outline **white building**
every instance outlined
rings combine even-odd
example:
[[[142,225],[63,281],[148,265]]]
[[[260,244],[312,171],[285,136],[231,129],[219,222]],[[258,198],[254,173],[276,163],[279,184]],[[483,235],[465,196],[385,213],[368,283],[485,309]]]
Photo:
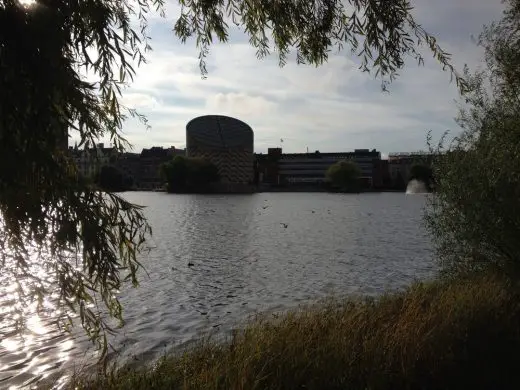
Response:
[[[86,177],[93,178],[103,166],[110,164],[112,159],[116,157],[116,152],[114,148],[105,148],[103,143],[99,143],[93,148],[79,150],[77,149],[70,148],[73,153],[73,158],[80,174]]]

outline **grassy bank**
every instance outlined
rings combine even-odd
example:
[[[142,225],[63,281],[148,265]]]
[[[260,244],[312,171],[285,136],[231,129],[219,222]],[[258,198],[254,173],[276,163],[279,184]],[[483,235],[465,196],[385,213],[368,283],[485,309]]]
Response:
[[[153,369],[149,367],[138,370],[121,370],[107,378],[98,378],[93,381],[77,381],[71,386],[81,388],[129,389],[403,389],[520,388],[520,286],[499,277],[487,275],[450,282],[436,282],[414,285],[404,292],[373,300],[332,302],[286,314],[273,320],[260,320],[250,324],[226,344],[207,344],[199,346],[181,356],[175,355],[162,359]]]

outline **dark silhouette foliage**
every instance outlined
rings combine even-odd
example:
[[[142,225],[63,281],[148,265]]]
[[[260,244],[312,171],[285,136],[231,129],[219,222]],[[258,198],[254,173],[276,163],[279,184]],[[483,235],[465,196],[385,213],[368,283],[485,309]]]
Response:
[[[132,178],[124,174],[122,171],[115,167],[110,165],[106,165],[101,167],[100,172],[96,176],[95,181],[98,186],[102,189],[106,191],[115,192],[120,192],[125,191],[131,188],[132,184]]]
[[[350,161],[338,161],[338,162],[330,166],[326,173],[326,178],[332,187],[333,188],[343,192],[358,192],[361,186],[360,179],[361,171],[357,164]]]
[[[167,183],[167,191],[174,193],[199,192],[208,192],[212,190],[212,184],[217,182],[219,178],[218,170],[216,166],[207,160],[198,158],[192,158],[180,156],[176,156],[172,161],[164,164],[161,168],[162,174]]]

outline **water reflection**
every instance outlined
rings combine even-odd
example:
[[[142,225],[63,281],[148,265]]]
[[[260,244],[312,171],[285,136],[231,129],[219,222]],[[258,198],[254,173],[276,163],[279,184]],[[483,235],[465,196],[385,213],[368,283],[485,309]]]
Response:
[[[42,260],[47,254],[34,248],[29,248],[29,254],[25,259],[27,264],[18,264],[13,258],[8,257],[2,267],[2,272],[0,276],[0,388],[6,387],[15,388],[33,385],[59,368],[70,359],[70,353],[74,348],[74,339],[72,335],[61,332],[57,325],[58,321],[62,319],[63,313],[58,307],[59,294],[56,290],[56,278],[49,270],[49,262]]]
[[[377,294],[387,289],[401,288],[415,279],[429,277],[436,270],[432,263],[429,238],[420,225],[422,218],[423,197],[407,197],[403,194],[359,195],[319,194],[261,194],[242,196],[212,196],[170,195],[158,193],[127,193],[131,202],[149,206],[145,211],[154,231],[150,245],[153,249],[140,259],[149,273],[140,275],[141,284],[138,289],[124,288],[119,295],[124,307],[125,326],[111,339],[116,351],[109,354],[121,362],[141,365],[143,360],[158,357],[173,346],[185,343],[202,332],[224,334],[254,312],[289,308],[311,299],[334,293],[339,294],[352,293]],[[0,278],[0,388],[33,384],[50,374],[58,372],[68,375],[75,366],[94,361],[90,345],[77,327],[72,334],[63,333],[56,327],[56,319],[62,314],[53,305],[56,295],[42,302],[42,311],[38,313],[34,302],[25,308],[28,321],[22,336],[17,335],[15,325],[20,308],[17,304],[16,285],[2,274]],[[44,280],[52,284],[53,280],[50,273]]]

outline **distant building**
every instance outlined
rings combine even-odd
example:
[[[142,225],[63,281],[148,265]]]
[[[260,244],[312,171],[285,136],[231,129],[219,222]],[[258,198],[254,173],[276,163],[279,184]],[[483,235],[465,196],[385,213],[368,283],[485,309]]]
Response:
[[[131,187],[136,189],[140,187],[140,185],[142,174],[140,155],[139,153],[121,153],[115,161],[114,166],[122,172],[126,177],[130,178]]]
[[[91,178],[95,176],[104,165],[108,165],[117,158],[117,152],[115,148],[111,147],[105,148],[103,143],[98,143],[94,148],[80,149],[69,147],[69,148],[80,175]]]
[[[257,180],[257,183],[276,184],[280,184],[279,167],[279,163],[278,163],[282,156],[282,148],[268,148],[268,152],[267,155],[259,154],[255,154],[255,168]]]
[[[218,168],[221,185],[231,191],[240,188],[250,187],[254,180],[254,159],[253,155],[254,145],[254,136],[253,131],[249,125],[237,119],[219,115],[208,115],[195,118],[186,125],[186,153],[188,157],[197,157],[204,158],[212,162]]]
[[[388,157],[388,168],[390,179],[394,186],[406,185],[410,174],[411,167],[415,164],[421,163],[429,165],[432,161],[434,155],[428,152],[418,151],[420,152],[408,152],[390,153]]]
[[[392,187],[392,181],[389,172],[389,164],[388,160],[379,160],[374,160],[374,176],[373,178],[374,188],[379,189],[388,189]]]
[[[172,147],[168,148],[158,147],[153,147],[149,149],[143,149],[141,153],[118,153],[114,147],[107,148],[101,143],[94,148],[84,149],[79,149],[76,147],[69,147],[69,151],[78,169],[79,174],[88,177],[93,178],[100,170],[104,166],[110,165],[119,169],[132,183],[132,189],[152,190],[162,188],[164,184],[160,176],[160,166],[178,155],[185,156],[185,150]]]
[[[173,146],[169,148],[157,147],[153,147],[149,149],[143,149],[139,157],[139,170],[136,175],[137,180],[136,183],[136,187],[140,189],[147,190],[162,189],[164,185],[164,181],[161,177],[160,170],[161,165],[171,160],[178,155],[185,156],[185,150],[177,149]]]
[[[361,179],[365,184],[365,186],[371,188],[375,187],[378,188],[382,186],[382,174],[380,165],[381,155],[379,151],[366,149],[357,149],[352,152],[324,153],[317,151],[313,153],[301,153],[283,154],[281,148],[270,148],[267,155],[257,155],[259,175],[259,182],[278,185],[321,185],[325,180],[326,173],[329,167],[340,160],[347,160],[352,161],[357,164],[361,171]]]

